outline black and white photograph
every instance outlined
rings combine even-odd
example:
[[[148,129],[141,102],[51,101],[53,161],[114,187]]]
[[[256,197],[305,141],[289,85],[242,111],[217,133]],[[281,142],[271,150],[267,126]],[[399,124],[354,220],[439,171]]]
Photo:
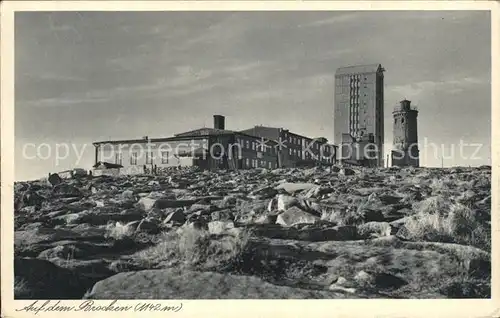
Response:
[[[13,292],[15,300],[49,300],[23,309],[44,311],[58,300],[81,300],[74,310],[91,311],[99,300],[312,299],[491,299],[492,295],[492,177],[492,99],[492,12],[488,10],[263,10],[103,11],[96,10],[16,11],[14,21],[13,185],[1,189],[13,192]]]

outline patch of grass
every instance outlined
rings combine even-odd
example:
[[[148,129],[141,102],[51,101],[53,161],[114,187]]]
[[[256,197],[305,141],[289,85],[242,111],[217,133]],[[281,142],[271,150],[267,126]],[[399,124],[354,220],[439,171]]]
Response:
[[[248,230],[239,232],[234,235],[211,235],[207,230],[186,227],[179,231],[165,232],[159,235],[157,244],[133,255],[131,260],[138,265],[147,268],[160,268],[174,266],[180,266],[193,269],[218,270],[231,266],[238,262],[248,247],[251,234]]]
[[[363,223],[364,221],[366,211],[364,209],[364,205],[359,205],[358,207],[350,206],[345,209],[340,209],[336,208],[332,209],[325,209],[322,213],[321,219],[325,221],[331,222],[336,224],[340,226],[351,225],[357,225]]]
[[[488,251],[491,246],[491,236],[490,231],[487,226],[480,221],[475,213],[468,207],[462,204],[447,201],[442,197],[439,196],[426,199],[416,206],[417,212],[404,224],[407,231],[407,238],[416,241],[422,240],[427,241],[444,242],[471,245]]]
[[[27,283],[25,280],[17,277],[15,277],[14,282],[14,298],[16,299],[29,297],[31,293]]]
[[[341,226],[348,225],[358,225],[363,223],[380,213],[379,211],[382,207],[381,203],[375,195],[363,198],[354,198],[347,208],[329,207],[325,207],[320,218],[325,221],[331,222]]]
[[[491,297],[491,282],[487,280],[476,279],[472,279],[466,276],[460,276],[449,280],[443,284],[439,290],[441,294],[445,295],[449,298],[483,298],[483,299]]]

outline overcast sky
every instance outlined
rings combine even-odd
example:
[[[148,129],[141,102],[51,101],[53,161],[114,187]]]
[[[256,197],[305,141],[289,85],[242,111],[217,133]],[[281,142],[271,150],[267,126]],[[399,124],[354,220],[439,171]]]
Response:
[[[421,165],[440,166],[441,160],[425,143],[445,146],[444,166],[490,164],[491,101],[490,74],[490,12],[441,11],[403,12],[358,12],[49,12],[15,13],[15,75],[16,99],[15,110],[16,164],[15,175],[17,180],[36,178],[51,172],[78,166],[89,169],[94,161],[93,141],[113,139],[168,136],[181,131],[212,125],[212,114],[225,114],[227,129],[244,129],[259,124],[286,128],[303,135],[333,139],[334,74],[336,69],[345,65],[381,63],[385,69],[385,117],[386,150],[392,145],[392,107],[405,97],[419,108],[419,137],[421,144]],[[52,146],[52,156],[47,159],[47,148],[42,148],[42,158],[23,158],[22,146],[29,143],[37,146],[46,143]],[[69,158],[60,162],[54,161],[55,145],[59,143],[74,143]],[[464,146],[464,156],[459,155],[460,140],[466,144],[483,144],[477,154],[475,146]],[[75,150],[84,149],[83,159],[77,164]],[[34,148],[27,148],[27,157],[35,156]],[[451,157],[454,144],[456,156]]]

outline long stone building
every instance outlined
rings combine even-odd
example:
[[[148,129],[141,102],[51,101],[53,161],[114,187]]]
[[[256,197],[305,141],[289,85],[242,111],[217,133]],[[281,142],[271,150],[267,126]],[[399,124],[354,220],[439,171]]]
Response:
[[[295,167],[301,165],[330,164],[334,163],[335,147],[328,144],[324,138],[314,139],[294,134],[284,129],[258,126],[241,131],[234,131],[225,129],[225,117],[220,115],[214,115],[214,128],[201,128],[176,134],[172,137],[162,138],[154,138],[144,137],[140,139],[103,141],[95,142],[95,162],[94,167],[97,173],[111,173],[122,174],[159,173],[164,169],[175,167],[197,166],[203,169],[227,169],[236,170],[241,169],[262,168],[273,169],[281,167]]]

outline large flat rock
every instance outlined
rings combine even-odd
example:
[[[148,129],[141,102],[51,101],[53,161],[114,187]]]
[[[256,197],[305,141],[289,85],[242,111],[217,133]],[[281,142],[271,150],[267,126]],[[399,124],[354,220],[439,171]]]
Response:
[[[241,276],[208,272],[198,272],[175,269],[164,269],[162,270],[148,270],[118,274],[96,283],[86,298],[91,299],[297,299],[346,298],[346,294],[327,291],[311,290],[274,285],[266,282],[259,278],[251,276]],[[348,298],[354,298],[350,294]]]

